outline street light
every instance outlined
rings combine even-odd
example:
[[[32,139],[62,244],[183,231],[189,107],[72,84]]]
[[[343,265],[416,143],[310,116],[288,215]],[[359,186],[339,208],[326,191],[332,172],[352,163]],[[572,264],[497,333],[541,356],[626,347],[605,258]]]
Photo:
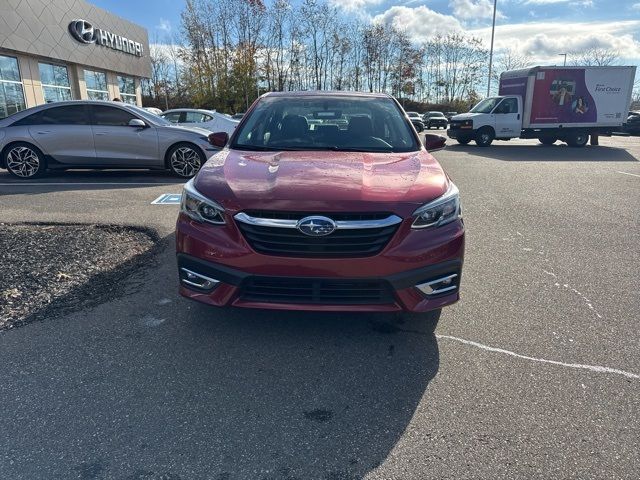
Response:
[[[490,94],[491,83],[492,67],[492,61],[494,44],[495,22],[496,16],[497,0],[494,0],[493,16],[492,27],[491,42],[490,51],[489,66],[489,70],[487,90],[487,98]]]
[[[564,61],[563,66],[566,66],[566,63],[567,53],[561,53],[557,54],[560,56],[564,56]]]

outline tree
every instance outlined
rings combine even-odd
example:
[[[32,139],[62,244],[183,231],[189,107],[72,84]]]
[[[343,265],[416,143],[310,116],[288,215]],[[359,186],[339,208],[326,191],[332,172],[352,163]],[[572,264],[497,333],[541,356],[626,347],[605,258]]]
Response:
[[[593,47],[582,50],[571,52],[572,59],[571,64],[575,66],[605,66],[614,65],[619,62],[619,54],[616,50],[609,48],[597,47]]]

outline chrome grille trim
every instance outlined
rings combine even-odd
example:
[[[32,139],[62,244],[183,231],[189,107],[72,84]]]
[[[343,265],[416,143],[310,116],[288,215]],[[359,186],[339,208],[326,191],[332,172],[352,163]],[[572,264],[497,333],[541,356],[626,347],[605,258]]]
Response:
[[[393,214],[383,219],[373,220],[367,220],[335,221],[336,226],[336,230],[372,229],[378,228],[382,228],[396,225],[402,222],[402,218]],[[300,221],[297,220],[279,219],[259,218],[251,216],[243,212],[234,215],[235,220],[246,224],[265,227],[295,229]],[[329,213],[328,217],[331,218]]]

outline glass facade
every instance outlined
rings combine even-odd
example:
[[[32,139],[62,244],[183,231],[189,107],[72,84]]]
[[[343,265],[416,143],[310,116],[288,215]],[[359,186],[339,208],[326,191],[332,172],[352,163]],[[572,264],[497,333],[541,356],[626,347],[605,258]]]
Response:
[[[126,103],[132,104],[136,105],[136,94],[135,79],[131,77],[118,76],[118,81],[121,100]]]
[[[72,96],[67,67],[63,66],[45,63],[39,63],[40,78],[42,86],[45,103],[50,103],[58,101],[71,100]]]
[[[21,80],[17,59],[13,57],[4,56],[0,55],[0,119],[26,108],[23,87]]]
[[[109,96],[107,88],[107,81],[105,72],[100,72],[88,70],[84,70],[84,74],[88,99],[91,100],[109,100]]]

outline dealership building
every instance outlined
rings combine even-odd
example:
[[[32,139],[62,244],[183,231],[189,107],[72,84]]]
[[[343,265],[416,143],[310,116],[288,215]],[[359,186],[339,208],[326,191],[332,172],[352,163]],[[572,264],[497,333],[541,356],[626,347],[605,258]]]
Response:
[[[140,80],[150,76],[151,70],[147,30],[82,0],[51,1],[47,0],[1,0],[0,5],[0,119],[20,110],[45,103],[75,99],[110,100],[118,98],[125,102],[142,106]]]

